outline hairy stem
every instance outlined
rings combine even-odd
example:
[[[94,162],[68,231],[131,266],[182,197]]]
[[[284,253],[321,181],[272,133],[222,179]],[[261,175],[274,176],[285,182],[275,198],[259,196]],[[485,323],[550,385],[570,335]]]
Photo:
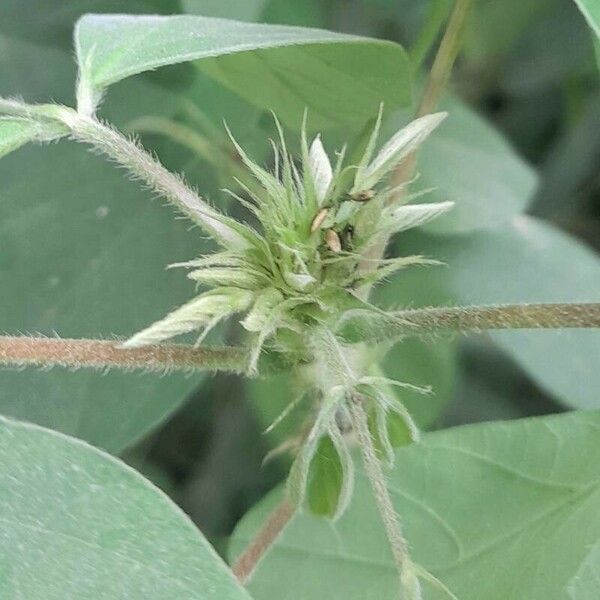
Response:
[[[400,321],[406,324],[406,333],[427,333],[442,330],[455,330],[459,331],[497,329],[574,328],[600,328],[600,303],[557,303],[555,304],[532,304],[493,306],[472,306],[445,308],[429,308],[399,311],[392,314]]]
[[[413,69],[417,71],[422,65],[436,40],[450,9],[450,2],[447,0],[433,0],[426,16],[424,25],[416,41],[409,51],[409,56],[411,60]]]
[[[295,510],[293,505],[286,496],[269,516],[259,532],[240,555],[235,562],[232,569],[234,574],[242,584],[246,582],[251,575],[262,558],[281,533],[294,514]]]
[[[436,107],[446,86],[461,45],[466,22],[473,0],[457,0],[452,13],[435,59],[428,77],[427,83],[416,116],[421,116],[431,113]]]
[[[88,368],[103,370],[113,368],[125,370],[141,370],[153,372],[217,370],[239,373],[245,372],[249,356],[245,349],[232,347],[199,348],[178,344],[168,344],[129,349],[121,348],[121,341],[114,341],[79,339],[58,339],[38,337],[26,337],[0,336],[0,366],[24,367],[29,366],[48,367],[59,366],[73,369]]]
[[[77,116],[70,124],[72,136],[79,141],[90,144],[119,164],[124,166],[137,178],[141,179],[153,190],[157,191],[168,199],[194,221],[199,222],[198,216],[203,214],[205,210],[204,202],[185,184],[181,178],[167,170],[153,157],[132,140],[127,138],[114,129],[94,119]]]
[[[456,0],[456,2],[426,82],[425,88],[416,112],[416,117],[427,115],[435,110],[450,77],[451,72],[462,42],[463,33],[466,22],[473,0]],[[396,168],[391,179],[393,186],[400,186],[413,178],[416,167],[416,154],[412,153]]]
[[[416,117],[422,116],[431,112],[435,109],[449,78],[462,41],[462,35],[468,14],[472,5],[473,0],[456,0],[454,7],[428,77],[424,92],[418,107]],[[390,198],[388,202],[391,204],[399,202],[409,189],[405,184],[411,180],[416,170],[416,155],[413,151],[402,161],[391,174],[391,181],[392,187],[400,189],[398,193]],[[367,259],[359,267],[361,271],[368,272],[372,270],[375,263],[372,259],[378,259],[382,257],[389,241],[389,237],[382,237],[380,241],[372,246],[365,258]],[[366,300],[370,292],[371,287],[365,286],[361,291],[360,296]]]
[[[81,114],[69,107],[49,104],[30,105],[17,101],[0,98],[0,113],[31,119],[62,128],[61,135],[68,135],[74,140],[91,145],[94,149],[107,156],[128,171],[134,177],[144,182],[151,190],[164,197],[219,242],[231,249],[243,249],[249,247],[249,242],[240,232],[240,226],[232,219],[218,212],[208,204],[192,189],[187,185],[181,176],[171,172],[162,165],[159,160],[142,148],[136,140],[128,138],[114,128],[86,114]]]
[[[215,141],[208,138],[189,127],[169,119],[155,116],[144,116],[133,120],[128,126],[128,130],[143,133],[151,133],[162,135],[188,149],[220,171],[224,171],[227,176],[234,177],[239,180],[247,187],[259,194],[261,190],[255,180],[243,166],[240,161],[236,160],[234,155],[221,145],[220,141]]]
[[[363,398],[358,394],[353,394],[350,399],[349,406],[353,427],[358,439],[362,454],[364,466],[374,494],[399,575],[403,598],[410,600],[417,600],[421,597],[418,580],[415,575],[413,566],[409,556],[407,543],[403,535],[399,519],[392,503],[381,464],[378,458],[369,429],[367,415],[363,405]]]

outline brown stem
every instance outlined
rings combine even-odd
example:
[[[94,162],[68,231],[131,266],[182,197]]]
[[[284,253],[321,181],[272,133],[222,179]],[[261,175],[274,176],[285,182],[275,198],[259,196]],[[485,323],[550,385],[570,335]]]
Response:
[[[294,514],[295,508],[289,500],[285,497],[269,516],[256,536],[248,545],[237,559],[234,564],[232,569],[234,574],[242,584],[246,583],[252,573],[262,558],[281,533]]]
[[[129,349],[122,348],[120,341],[91,340],[87,339],[60,339],[37,337],[0,336],[0,365],[21,367],[30,366],[48,367],[57,366],[74,369],[85,368],[101,369],[114,368],[126,370],[134,370],[138,369],[154,372],[162,372],[176,370],[190,371],[203,370],[221,370],[238,373],[244,371],[247,365],[248,355],[246,349],[233,347],[196,348],[188,345],[174,344],[166,344]]]

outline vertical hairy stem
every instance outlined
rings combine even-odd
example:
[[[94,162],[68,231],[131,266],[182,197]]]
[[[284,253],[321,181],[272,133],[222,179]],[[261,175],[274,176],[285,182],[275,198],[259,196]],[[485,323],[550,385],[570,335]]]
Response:
[[[391,500],[380,460],[378,459],[368,425],[367,415],[363,405],[363,398],[355,393],[350,399],[349,405],[352,418],[353,427],[357,436],[362,453],[365,470],[371,485],[385,529],[399,575],[403,598],[410,600],[420,600],[421,596],[419,583],[409,557],[407,543],[402,533],[400,522]]]
[[[429,75],[424,93],[418,109],[417,116],[422,116],[428,114],[434,110],[449,79],[454,63],[459,51],[468,14],[474,0],[457,0]]]
[[[474,0],[456,0],[456,2],[427,80],[424,92],[418,107],[416,116],[420,117],[433,112],[436,108],[450,77],[454,63],[461,46],[466,20]],[[394,186],[399,186],[408,181],[413,177],[416,166],[416,156],[413,152],[403,161],[392,175],[392,182]]]
[[[422,116],[435,110],[441,96],[449,78],[462,41],[462,36],[467,17],[474,0],[456,0],[455,4],[427,81],[423,95],[417,109],[417,117]],[[400,189],[397,195],[390,198],[389,203],[398,202],[406,192],[406,187],[402,187],[414,176],[416,165],[416,155],[413,151],[402,161],[391,175],[392,186]],[[390,238],[382,238],[379,243],[372,246],[364,262],[360,266],[360,270],[369,272],[375,263],[371,259],[379,259],[384,253]],[[367,298],[371,289],[365,286],[361,292],[361,296]]]
[[[414,72],[419,70],[436,40],[449,12],[450,6],[449,0],[434,0],[431,5],[427,14],[424,25],[416,41],[409,51],[409,54]]]

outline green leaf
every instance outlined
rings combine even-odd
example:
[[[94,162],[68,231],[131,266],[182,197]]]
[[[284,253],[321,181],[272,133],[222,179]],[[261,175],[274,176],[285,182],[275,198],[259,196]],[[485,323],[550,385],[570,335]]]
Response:
[[[600,260],[592,251],[571,237],[542,222],[527,216],[520,216],[501,228],[469,235],[441,237],[411,234],[400,239],[400,253],[413,253],[415,249],[431,257],[445,261],[449,266],[407,270],[395,279],[385,293],[404,306],[491,304],[513,303],[598,301],[600,297]],[[519,363],[538,385],[568,405],[579,408],[599,407],[597,391],[600,387],[600,372],[597,367],[600,350],[600,333],[596,330],[572,330],[530,330],[489,332],[490,337]]]
[[[425,226],[425,230],[437,232],[462,232],[496,227],[526,209],[532,199],[538,182],[536,172],[521,159],[513,148],[492,125],[464,104],[455,99],[447,99],[441,107],[449,113],[447,119],[427,140],[420,151],[418,161],[419,178],[416,183],[415,190],[433,189],[426,197],[426,202],[447,201],[455,202],[453,209]],[[398,121],[394,120],[386,126],[388,132],[398,127]]]
[[[476,3],[473,7],[469,28],[466,33],[464,53],[467,60],[480,68],[506,56],[513,48],[531,30],[532,25],[542,20],[556,3],[548,0],[504,0],[500,3],[487,1]]]
[[[9,332],[38,332],[66,337],[109,337],[117,333],[126,338],[193,295],[193,286],[177,273],[163,270],[166,264],[191,258],[203,247],[195,232],[188,234],[186,225],[126,179],[114,167],[71,143],[45,148],[27,148],[0,161],[0,179],[4,188],[0,207],[0,227],[4,250],[0,262],[0,329]],[[176,408],[200,380],[173,373],[166,377],[147,374],[68,372],[58,370],[51,372],[0,372],[0,412],[51,427],[87,440],[115,452],[134,441]]]
[[[574,0],[584,16],[589,25],[595,33],[596,37],[600,38],[600,3],[596,0]]]
[[[204,252],[207,243],[183,221],[110,164],[73,143],[63,142],[42,148],[28,146],[0,160],[0,238],[3,244],[0,259],[0,331],[9,333],[28,332],[67,337],[109,337],[117,333],[126,338],[192,297],[195,287],[176,271],[165,271],[166,264],[191,259]],[[163,377],[147,374],[40,371],[17,372],[5,370],[0,372],[0,413],[30,421],[85,439],[115,453],[140,437],[176,409],[203,378],[173,374]],[[37,67],[40,49],[32,45],[0,85],[0,94],[44,95],[39,83],[44,81],[44,70],[65,75],[63,85],[73,87],[68,77],[70,57],[57,51],[44,50],[45,61]],[[134,113],[175,111],[177,103],[171,95],[139,80],[118,85],[106,107],[106,114],[120,125]],[[61,81],[54,81],[52,90],[62,91]],[[134,112],[130,98],[137,98]],[[15,68],[23,70],[20,78]],[[20,42],[16,49],[27,47]]]
[[[390,42],[314,29],[250,23],[194,16],[144,17],[88,15],[79,20],[75,33],[76,50],[81,73],[80,98],[84,104],[93,104],[108,86],[126,77],[162,66],[201,59],[200,69],[260,107],[272,109],[285,123],[299,128],[303,111],[308,107],[312,127],[323,127],[364,121],[375,114],[382,100],[389,108],[410,102],[409,60],[400,46]]]
[[[33,121],[15,118],[0,118],[0,157],[14,151],[29,142],[36,141],[49,141],[56,137],[60,137],[63,134],[62,127],[49,125],[44,126]]]
[[[593,594],[574,598],[597,598],[600,586],[592,577],[597,568],[592,552],[600,541],[600,444],[598,440],[600,412],[582,412],[565,415],[456,428],[426,435],[421,443],[406,446],[397,452],[396,467],[389,477],[389,486],[415,561],[436,576],[461,600],[545,600],[566,598],[576,575],[581,574],[580,585],[590,585]],[[362,472],[357,475],[355,495],[345,515],[336,523],[297,513],[259,565],[247,586],[256,600],[321,599],[397,598],[397,576],[389,547],[366,479]],[[235,556],[256,531],[272,498],[246,516],[235,532],[231,555]],[[427,582],[423,582],[426,600],[447,600],[448,596]]]
[[[593,546],[588,554],[582,562],[580,568],[571,581],[567,588],[569,600],[593,600],[597,597],[600,586],[600,541]]]
[[[596,0],[574,0],[577,5],[583,14],[587,22],[592,29],[594,34],[594,50],[597,64],[600,68],[600,3]]]
[[[529,119],[535,123],[525,123],[525,128],[531,128],[529,135],[517,132],[524,142],[529,137],[531,143],[540,144],[542,137],[531,139],[531,134],[544,118],[544,112],[550,108],[544,101],[556,86],[566,85],[581,78],[596,76],[596,69],[594,64],[592,39],[587,26],[575,6],[569,2],[552,2],[553,7],[547,14],[534,20],[511,54],[505,65],[499,64],[499,72],[502,73],[500,83],[504,92],[512,97],[534,97],[539,99],[529,114]],[[542,136],[543,127],[538,130],[538,136]],[[548,39],[552,39],[552,44],[548,44]]]
[[[320,441],[310,467],[307,488],[307,504],[313,514],[331,517],[335,514],[339,502],[343,481],[344,474],[339,454],[329,436],[324,436]]]
[[[0,539],[0,596],[17,600],[62,600],[79,598],[136,599],[242,600],[250,597],[239,585],[213,549],[182,511],[164,494],[125,464],[82,442],[39,427],[0,419],[0,518],[3,524]]]

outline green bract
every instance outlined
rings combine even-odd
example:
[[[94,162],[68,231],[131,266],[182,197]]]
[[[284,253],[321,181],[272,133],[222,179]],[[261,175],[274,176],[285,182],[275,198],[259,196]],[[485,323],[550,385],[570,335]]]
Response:
[[[200,332],[198,344],[218,322],[236,315],[253,349],[247,371],[255,374],[263,347],[281,356],[289,364],[310,369],[318,413],[293,466],[290,478],[290,494],[299,502],[303,501],[312,461],[323,438],[328,436],[343,475],[331,513],[339,515],[347,503],[352,487],[352,465],[344,437],[348,427],[347,400],[356,393],[371,401],[372,433],[383,455],[392,460],[389,418],[399,418],[405,423],[409,439],[416,439],[418,432],[407,411],[390,391],[390,385],[404,385],[370,373],[363,348],[347,343],[368,340],[367,330],[393,324],[398,319],[362,299],[364,289],[407,265],[434,263],[420,256],[368,260],[390,235],[424,224],[453,207],[451,202],[428,204],[400,204],[391,201],[400,191],[385,183],[386,176],[427,137],[445,117],[445,112],[419,118],[394,135],[375,156],[381,113],[359,165],[345,165],[343,149],[332,166],[318,135],[309,146],[304,126],[301,142],[301,169],[289,154],[281,128],[279,144],[274,146],[274,173],[256,165],[236,142],[237,153],[259,184],[255,190],[241,184],[249,200],[230,192],[259,222],[259,229],[232,220],[210,208],[193,216],[221,247],[219,252],[173,266],[190,268],[188,277],[210,289],[126,341],[128,348],[152,344],[193,331]]]
[[[452,208],[451,202],[390,206],[389,200],[397,190],[381,184],[382,179],[440,123],[446,114],[440,113],[418,119],[396,134],[373,159],[379,122],[358,167],[343,165],[344,151],[340,152],[333,168],[318,136],[309,147],[304,133],[302,140],[302,170],[298,169],[287,149],[281,129],[279,146],[275,146],[275,171],[271,173],[254,163],[236,143],[237,149],[244,163],[260,184],[260,193],[244,187],[250,201],[229,192],[259,220],[260,231],[219,214],[212,208],[197,214],[195,219],[222,247],[222,251],[174,266],[190,268],[189,278],[212,288],[131,338],[125,345],[132,347],[154,344],[187,332],[201,330],[201,339],[218,321],[238,313],[247,313],[241,324],[252,336],[256,351],[249,370],[255,372],[261,348],[267,343],[277,350],[303,357],[312,354],[311,346],[315,329],[323,327],[335,331],[347,317],[346,312],[362,310],[382,316],[379,309],[359,299],[360,289],[409,264],[429,262],[421,257],[404,257],[380,261],[375,270],[362,268],[363,257],[391,234],[421,225]]]

